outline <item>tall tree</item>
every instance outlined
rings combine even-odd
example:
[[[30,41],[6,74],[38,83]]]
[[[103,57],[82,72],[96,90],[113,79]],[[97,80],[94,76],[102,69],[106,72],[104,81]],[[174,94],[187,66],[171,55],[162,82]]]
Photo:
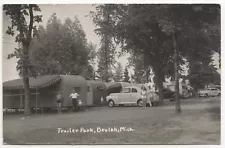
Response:
[[[183,57],[187,58],[189,63],[190,55],[194,53],[191,49],[197,50],[194,46],[189,44],[189,40],[196,35],[190,33],[194,30],[205,40],[215,38],[212,34],[207,32],[213,32],[211,28],[215,25],[215,21],[218,17],[217,13],[218,5],[147,5],[110,5],[114,9],[110,11],[114,20],[112,22],[111,31],[116,39],[117,43],[121,44],[123,50],[134,54],[142,56],[143,62],[149,64],[145,69],[150,66],[152,67],[155,75],[156,85],[159,90],[159,96],[162,101],[163,99],[162,86],[165,76],[169,74],[169,73],[175,77],[176,85],[176,104],[175,108],[177,112],[181,112],[179,96],[179,69],[183,61]],[[204,54],[203,50],[209,50],[205,54],[210,54],[211,49],[203,48],[198,50]],[[106,8],[106,5],[102,5],[100,12]],[[198,40],[197,45],[201,44],[201,40]],[[169,68],[173,69],[172,74]],[[194,7],[200,7],[196,10]]]
[[[123,70],[122,66],[120,62],[119,63],[118,61],[117,66],[115,70],[114,79],[115,82],[119,82],[122,81],[123,75]]]
[[[194,34],[190,34],[194,29],[194,33],[198,33],[197,36],[203,40],[199,40],[195,45],[199,46],[203,41],[213,38],[206,32],[210,31],[211,32],[209,27],[216,26],[218,25],[218,5],[162,5],[157,8],[162,9],[158,15],[158,21],[162,27],[163,31],[172,37],[173,42],[174,54],[174,64],[175,70],[174,72],[175,76],[176,104],[175,108],[177,112],[181,111],[180,105],[179,92],[179,75],[178,70],[179,62],[178,57],[183,55],[189,57],[189,63],[194,58],[190,58],[195,52],[187,50],[193,47],[187,44],[189,38],[195,38]],[[202,49],[194,48],[194,50],[199,50],[202,55],[209,58],[212,54],[213,49],[207,48],[203,46]],[[208,54],[204,54],[205,51]]]
[[[95,30],[96,34],[100,36],[101,38],[101,47],[99,48],[98,55],[99,59],[98,64],[98,69],[97,71],[101,78],[103,80],[107,82],[108,82],[110,77],[112,76],[112,72],[111,71],[114,66],[115,60],[115,47],[113,41],[111,29],[112,20],[111,15],[111,10],[113,9],[110,4],[105,7],[107,7],[106,9],[102,9],[102,5],[98,5],[100,6],[96,6],[97,11],[96,13],[92,12],[90,12],[93,21],[98,28]]]
[[[151,10],[155,8],[151,5],[109,5],[114,8],[112,12],[112,18],[114,18],[112,29],[111,29],[115,38],[117,43],[122,45],[122,50],[130,53],[134,55],[139,55],[142,59],[144,68],[144,72],[146,81],[148,81],[148,73],[150,66],[152,67],[156,77],[156,82],[159,92],[160,100],[163,101],[163,83],[164,79],[163,66],[163,57],[160,55],[164,52],[161,47],[164,41],[170,39],[170,36],[166,35],[162,30],[159,25],[159,24],[156,20],[156,12],[154,12],[155,16],[152,17]],[[103,10],[108,7],[105,4],[105,8],[103,5],[102,8]],[[165,56],[172,55],[168,52],[169,54]]]
[[[24,113],[25,115],[29,115],[31,113],[30,109],[30,105],[29,76],[29,69],[30,65],[29,58],[29,49],[33,34],[33,31],[35,27],[34,24],[36,22],[40,22],[41,20],[41,15],[34,15],[34,11],[41,11],[39,7],[39,6],[33,4],[11,5],[7,4],[3,6],[3,10],[5,10],[6,15],[10,16],[11,22],[11,26],[8,27],[7,34],[14,36],[15,32],[14,31],[14,27],[19,32],[16,36],[16,37],[15,41],[21,44],[21,48],[15,50],[15,52],[9,55],[9,58],[16,56],[19,58],[19,62],[17,66],[18,69],[23,79],[24,88],[25,96],[25,109]]]
[[[130,54],[130,57],[128,58],[129,64],[130,67],[131,65],[134,69],[134,73],[132,77],[133,80],[137,83],[144,83],[145,81],[145,68],[144,63],[142,59],[142,57],[143,56],[139,55]]]
[[[130,81],[129,71],[128,73],[128,69],[129,68],[125,67],[124,72],[124,77],[123,82],[130,82],[129,79]]]
[[[217,69],[213,66],[215,65],[209,65],[202,63],[197,62],[197,64],[193,64],[189,66],[193,66],[196,68],[190,67],[190,70],[189,68],[190,73],[187,77],[190,81],[190,83],[196,91],[195,92],[197,95],[197,90],[200,89],[201,89],[208,85],[213,84],[219,84],[220,86],[220,75],[217,71]]]
[[[83,75],[87,79],[94,79],[94,74],[93,63],[95,56],[95,46],[91,43],[87,43],[86,36],[78,19],[75,17],[73,21],[71,19],[67,18],[63,24],[57,17],[56,14],[53,14],[48,21],[46,29],[43,27],[41,25],[37,31],[38,36],[32,40],[32,50],[31,55],[34,63],[36,67],[36,72],[41,75],[48,74],[66,74]]]

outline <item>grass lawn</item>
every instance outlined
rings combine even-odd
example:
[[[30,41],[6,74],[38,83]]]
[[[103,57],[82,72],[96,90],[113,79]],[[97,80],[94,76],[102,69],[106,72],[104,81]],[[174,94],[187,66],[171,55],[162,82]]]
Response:
[[[7,144],[220,144],[220,98],[216,97],[215,98],[182,100],[182,113],[178,115],[174,113],[174,102],[169,102],[162,106],[149,108],[135,107],[114,107],[116,108],[101,107],[91,108],[87,111],[76,113],[67,113],[60,115],[56,114],[34,115],[27,119],[21,119],[21,115],[12,115],[4,116],[3,121],[3,132],[4,142]],[[114,127],[118,129],[121,127],[132,128],[134,131],[109,132],[83,133],[84,132],[70,133],[58,133],[58,128],[69,129],[67,128],[78,129],[82,128],[87,129],[91,128],[95,130],[99,127],[102,128]]]

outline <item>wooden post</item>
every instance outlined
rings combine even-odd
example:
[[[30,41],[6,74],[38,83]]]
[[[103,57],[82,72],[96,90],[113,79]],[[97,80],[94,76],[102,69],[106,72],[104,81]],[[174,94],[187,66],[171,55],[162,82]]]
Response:
[[[42,113],[43,116],[43,106],[42,106],[40,98],[38,96],[39,101],[39,105],[41,109]],[[35,91],[38,92],[38,90]],[[40,94],[39,92],[38,94]]]
[[[37,96],[38,98],[37,94],[38,96],[37,92],[38,94],[37,89],[36,87],[36,116],[37,114]]]
[[[23,98],[21,88],[20,90],[20,109],[22,109],[23,105]]]

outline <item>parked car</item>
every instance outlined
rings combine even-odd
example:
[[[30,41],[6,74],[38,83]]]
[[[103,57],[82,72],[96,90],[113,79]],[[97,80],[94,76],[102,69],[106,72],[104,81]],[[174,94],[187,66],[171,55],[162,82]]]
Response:
[[[198,93],[198,95],[201,97],[214,96],[220,96],[221,95],[221,91],[219,89],[215,88],[207,88],[203,90],[200,90]]]
[[[175,94],[175,92],[170,90],[171,89],[164,88],[166,89],[163,89],[164,98],[167,99],[169,99],[174,98]]]
[[[169,99],[169,101],[174,101],[175,99],[175,91],[173,91],[167,88],[165,88],[163,89],[164,99]],[[186,97],[180,94],[179,97],[181,99],[186,99],[189,97]],[[158,92],[157,93],[158,95]]]
[[[106,97],[109,107],[112,107],[116,105],[134,105],[143,106],[143,102],[141,98],[141,88],[137,86],[126,86],[128,87],[124,87],[122,91],[119,93],[112,93],[108,96]],[[154,98],[155,99],[151,99],[155,101],[153,102],[157,102],[157,98],[159,97],[155,97],[156,96],[154,95],[148,95],[148,97],[153,96],[154,96]]]
[[[170,99],[170,101],[173,101],[175,96],[175,92],[170,90],[171,89],[165,88],[163,88],[163,91],[164,99]],[[159,92],[156,92],[157,96]]]
[[[221,90],[221,86],[219,85],[209,85],[209,88],[216,88],[220,90]]]

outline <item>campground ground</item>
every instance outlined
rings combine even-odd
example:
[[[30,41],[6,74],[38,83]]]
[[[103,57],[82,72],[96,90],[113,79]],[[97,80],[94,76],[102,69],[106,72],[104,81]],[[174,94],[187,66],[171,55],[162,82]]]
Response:
[[[116,107],[112,108],[106,107],[94,107],[82,112],[76,113],[65,113],[61,115],[55,114],[34,115],[27,119],[22,119],[20,115],[7,115],[3,117],[3,136],[5,144],[220,144],[220,123],[221,119],[220,112],[220,97],[213,97],[211,98],[189,99],[181,101],[182,107],[182,113],[178,115],[174,113],[174,102],[165,101],[163,106],[149,108],[137,107]],[[123,127],[131,128],[135,131],[114,132],[84,133],[79,132],[75,133],[58,133],[58,128],[68,129],[69,128],[76,129],[85,128],[83,129],[91,128],[95,129],[98,127],[103,128],[114,127],[118,128]]]

